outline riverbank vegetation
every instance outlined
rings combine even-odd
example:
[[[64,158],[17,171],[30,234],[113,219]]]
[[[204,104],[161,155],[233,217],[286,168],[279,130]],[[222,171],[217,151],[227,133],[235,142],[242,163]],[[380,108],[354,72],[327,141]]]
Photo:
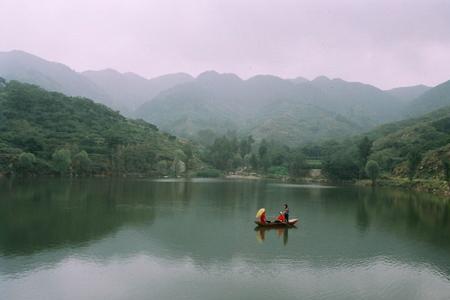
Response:
[[[258,144],[251,136],[244,138],[239,138],[234,134],[230,133],[215,140],[212,145],[207,148],[203,159],[215,168],[224,172],[240,172],[253,173],[268,177],[288,178],[292,179],[310,177],[310,169],[321,169],[322,179],[334,181],[361,181],[362,185],[370,179],[371,186],[375,184],[397,186],[444,194],[449,194],[450,170],[450,106],[430,113],[418,118],[383,125],[362,135],[339,140],[331,140],[318,144],[311,144],[301,147],[293,148],[271,141],[262,140]]]
[[[450,175],[450,108],[446,107],[425,115],[421,117],[384,125],[372,131],[368,132],[366,136],[347,139],[343,141],[332,141],[322,144],[320,148],[324,166],[323,171],[328,177],[352,180],[356,180],[371,177],[370,172],[361,172],[362,168],[368,167],[363,163],[373,161],[378,165],[379,171],[376,177],[382,177],[380,184],[389,184],[399,186],[419,187],[426,190],[440,190],[444,193],[447,193]],[[405,184],[405,180],[410,182]]]
[[[320,161],[309,159],[307,155],[308,148],[293,148],[271,141],[262,140],[257,144],[251,135],[243,138],[238,138],[234,132],[230,132],[223,136],[215,139],[211,146],[206,147],[202,159],[216,169],[226,173],[251,174],[267,177],[284,178],[289,177],[294,178],[303,177],[312,169],[320,167]]]

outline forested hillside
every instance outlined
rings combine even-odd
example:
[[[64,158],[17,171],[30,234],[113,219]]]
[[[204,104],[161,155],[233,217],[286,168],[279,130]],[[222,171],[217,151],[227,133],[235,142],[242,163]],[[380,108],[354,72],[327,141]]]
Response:
[[[181,142],[174,137],[160,132],[156,126],[145,122],[130,120],[104,106],[84,98],[69,97],[56,92],[49,92],[36,86],[12,81],[8,82],[2,81],[0,85],[0,173],[80,175],[99,174],[105,175],[114,174],[129,174],[164,175],[171,173],[184,172],[186,167],[192,168],[196,161],[190,143]]]
[[[388,175],[407,178],[417,178],[450,180],[450,107],[447,106],[418,118],[410,119],[394,123],[383,125],[369,132],[365,136],[359,136],[341,141],[329,141],[321,146],[321,155],[324,161],[324,168],[330,177],[342,179],[354,179],[360,177],[364,170],[366,163],[371,160],[377,163],[381,171]]]

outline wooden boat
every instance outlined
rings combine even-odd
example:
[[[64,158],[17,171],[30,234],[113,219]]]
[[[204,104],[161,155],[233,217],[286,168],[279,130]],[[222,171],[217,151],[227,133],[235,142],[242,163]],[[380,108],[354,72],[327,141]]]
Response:
[[[282,222],[278,221],[271,221],[266,223],[262,223],[259,221],[258,220],[254,222],[260,227],[293,227],[298,221],[297,217],[292,219],[289,219],[289,222],[287,223]]]

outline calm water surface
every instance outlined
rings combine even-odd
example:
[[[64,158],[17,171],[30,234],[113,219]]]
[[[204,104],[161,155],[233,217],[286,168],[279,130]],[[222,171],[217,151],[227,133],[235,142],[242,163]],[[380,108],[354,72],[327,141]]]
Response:
[[[275,299],[450,299],[450,233],[449,206],[445,201],[428,195],[385,189],[374,190],[351,187],[331,187],[283,184],[260,181],[231,181],[209,180],[176,181],[122,180],[44,180],[36,182],[0,181],[0,299]],[[280,211],[283,203],[290,204],[291,215],[300,216],[300,225],[288,230],[255,230],[254,215],[260,207],[265,207],[271,215]]]

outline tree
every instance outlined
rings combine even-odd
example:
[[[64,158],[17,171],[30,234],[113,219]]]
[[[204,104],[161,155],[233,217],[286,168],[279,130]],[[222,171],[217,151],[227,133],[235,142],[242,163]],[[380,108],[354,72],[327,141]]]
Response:
[[[244,157],[251,152],[252,145],[254,142],[254,140],[252,136],[251,135],[246,138],[242,139],[240,142],[239,149],[241,157]]]
[[[60,149],[60,150],[55,151],[52,156],[53,166],[55,170],[59,175],[63,175],[67,174],[70,170],[71,162],[71,155],[69,150],[64,149]]]
[[[184,144],[183,151],[185,155],[185,160],[186,172],[190,170],[192,166],[191,166],[193,158],[194,157],[192,147],[190,143],[189,143],[185,145]]]
[[[33,172],[34,170],[34,165],[36,161],[36,159],[35,155],[31,153],[24,152],[19,155],[18,160],[16,164],[16,170],[19,174],[24,175],[26,175]]]
[[[264,159],[267,153],[268,149],[267,143],[265,139],[264,138],[261,142],[261,143],[259,147],[258,151],[260,158],[260,159]]]
[[[175,149],[175,158],[172,164],[172,170],[175,176],[177,177],[186,172],[186,165],[185,161],[187,160],[187,156],[186,155],[181,149],[177,149],[176,151]]]
[[[163,175],[164,176],[168,174],[169,170],[169,165],[167,161],[165,160],[161,160],[157,162],[156,165],[157,173],[158,171],[159,175]]]
[[[185,164],[182,160],[176,159],[175,159],[172,164],[171,169],[172,171],[174,176],[177,177],[183,174],[186,170]]]
[[[368,158],[371,152],[372,145],[372,141],[369,140],[367,136],[363,137],[358,144],[358,155],[361,171],[366,166]]]
[[[302,153],[298,152],[296,152],[291,159],[289,166],[289,172],[290,176],[295,177],[300,177],[304,175],[305,167],[306,166],[305,159]]]
[[[258,168],[258,164],[259,166],[258,160],[256,155],[252,153],[249,160],[250,165],[252,169],[256,171]]]
[[[238,153],[237,153],[233,155],[232,160],[232,168],[235,169],[236,169],[242,166],[243,164],[243,160],[240,154]]]
[[[448,184],[449,182],[450,184],[450,158],[447,156],[446,156],[442,158],[442,163],[444,171],[444,177]]]
[[[206,155],[206,160],[210,162],[214,167],[220,170],[228,170],[232,165],[232,159],[234,155],[232,142],[225,136],[216,139],[212,146],[208,147],[208,151]]]
[[[409,180],[412,180],[413,179],[418,166],[420,163],[422,158],[420,152],[415,149],[411,149],[408,154],[407,156],[408,164],[408,176]]]
[[[73,166],[74,172],[78,175],[86,175],[90,173],[91,169],[92,162],[89,157],[86,151],[83,150],[76,154],[73,159]]]
[[[325,158],[323,164],[323,171],[331,178],[339,180],[352,180],[358,177],[359,172],[359,168],[355,161],[353,156],[348,153],[338,152]]]
[[[380,172],[380,168],[377,162],[373,160],[369,160],[366,165],[365,167],[365,171],[368,177],[370,178],[372,182],[372,186],[375,186],[376,180],[378,177]]]

